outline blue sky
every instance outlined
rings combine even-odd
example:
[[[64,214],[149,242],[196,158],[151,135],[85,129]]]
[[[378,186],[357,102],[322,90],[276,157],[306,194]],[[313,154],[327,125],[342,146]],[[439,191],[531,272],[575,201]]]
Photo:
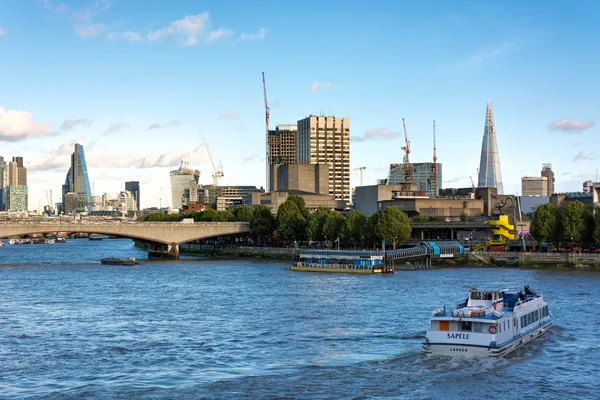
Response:
[[[598,168],[594,138],[598,131],[600,33],[595,22],[600,6],[596,1],[523,1],[505,2],[455,1],[233,1],[113,1],[5,0],[0,2],[0,156],[23,156],[29,169],[30,209],[46,202],[45,190],[52,190],[57,201],[68,166],[74,140],[85,144],[89,173],[97,194],[122,191],[125,180],[140,180],[144,208],[170,197],[168,171],[177,165],[181,154],[187,154],[192,164],[202,171],[201,182],[211,183],[212,169],[197,130],[201,123],[215,159],[223,161],[226,184],[264,185],[264,117],[261,72],[266,74],[272,124],[294,123],[308,114],[330,114],[351,119],[351,135],[362,139],[351,143],[351,168],[366,166],[365,185],[386,176],[390,163],[402,162],[402,117],[406,119],[414,163],[432,160],[432,120],[436,120],[438,160],[443,164],[444,187],[470,186],[469,176],[476,180],[487,100],[493,103],[505,192],[520,191],[520,176],[539,175],[542,163],[553,163],[558,191],[580,190],[583,180],[594,179]],[[353,171],[352,186],[359,184],[359,171]]]

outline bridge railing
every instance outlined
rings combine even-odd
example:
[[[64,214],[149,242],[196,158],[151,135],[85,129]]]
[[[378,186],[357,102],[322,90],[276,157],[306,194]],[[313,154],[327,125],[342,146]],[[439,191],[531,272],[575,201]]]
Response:
[[[143,226],[154,225],[162,225],[160,226],[169,225],[185,226],[194,225],[227,225],[231,226],[236,225],[250,225],[250,222],[217,222],[199,221],[192,223],[151,221],[153,222],[126,221],[104,220],[100,221],[96,220],[93,221],[89,220],[72,220],[68,219],[62,220],[42,220],[20,219],[13,219],[11,220],[0,220],[0,225],[108,225],[139,225]]]

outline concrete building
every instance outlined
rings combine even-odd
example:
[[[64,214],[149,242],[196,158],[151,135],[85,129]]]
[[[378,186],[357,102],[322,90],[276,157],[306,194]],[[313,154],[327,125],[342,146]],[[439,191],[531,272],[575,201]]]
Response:
[[[132,181],[128,182],[125,182],[125,190],[129,192],[133,195],[136,202],[136,206],[137,210],[141,210],[140,201],[140,188],[139,181]]]
[[[297,122],[298,136],[298,163],[309,164],[327,164],[329,168],[329,194],[333,196],[335,200],[342,200],[349,204],[351,199],[350,188],[350,119],[331,116],[315,116],[311,115]]]
[[[300,196],[304,199],[306,208],[311,212],[312,212],[321,207],[329,209],[341,211],[346,208],[346,202],[342,200],[336,200],[331,196],[327,194],[319,194],[306,192],[295,190],[291,190],[287,191],[273,191],[263,194],[257,193],[253,193],[252,198],[252,206],[263,205],[268,207],[274,215],[276,214],[279,206],[285,202],[289,196],[294,195]]]
[[[435,192],[434,183],[440,188],[442,184],[442,163],[436,163],[436,178],[435,182],[433,178],[433,163],[429,162],[424,163],[412,163],[413,170],[412,174],[414,183],[417,191],[424,191],[430,199],[436,197],[440,194]],[[401,185],[405,182],[404,164],[400,163],[401,164],[391,164],[388,175],[387,184],[395,186]]]
[[[179,170],[172,170],[170,173],[171,191],[172,201],[172,206],[177,209],[184,208],[188,202],[198,202],[198,184],[200,175],[200,171],[190,168],[189,163],[182,158]]]
[[[6,206],[5,203],[5,189],[8,182],[8,171],[7,164],[2,156],[0,156],[0,211],[4,211]]]
[[[28,211],[28,198],[27,175],[27,170],[24,166],[23,161],[23,157],[13,157],[11,162],[9,162],[7,168],[8,172],[7,177],[7,184],[5,187],[5,211]]]
[[[277,125],[275,130],[270,130],[268,136],[268,150],[266,155],[267,163],[267,184],[266,192],[273,190],[270,184],[272,181],[270,174],[269,166],[275,164],[293,164],[297,163],[297,158],[298,154],[297,147],[297,141],[298,137],[297,133],[297,125],[287,124],[289,125]]]
[[[404,212],[410,217],[440,217],[453,219],[457,219],[463,217],[480,217],[485,215],[484,208],[484,200],[480,199],[448,199],[438,198],[434,199],[430,198],[408,198],[397,198],[378,202],[378,210],[382,210],[388,207],[394,207]]]
[[[378,205],[379,202],[387,200],[391,200],[394,192],[402,191],[400,185],[389,185],[377,184],[379,185],[359,186],[355,188],[354,201],[354,209],[360,211],[367,216],[370,216],[374,214],[379,210]]]
[[[539,177],[522,177],[521,180],[522,187],[521,190],[522,196],[547,196],[548,190],[548,178],[544,176]]]
[[[217,196],[217,200],[216,209],[218,211],[227,211],[232,208],[236,206],[244,205],[242,196]]]
[[[305,192],[329,195],[329,166],[326,164],[276,164],[270,166],[271,187],[273,191],[278,191],[297,190]]]
[[[503,193],[503,187],[498,148],[496,130],[493,117],[492,104],[488,102],[486,111],[486,115],[480,162],[478,181],[478,188],[496,188],[499,195]]]
[[[547,193],[543,195],[548,197],[554,194],[555,186],[555,180],[554,173],[552,170],[552,165],[550,164],[543,164],[542,167],[541,176],[547,178]]]
[[[198,189],[198,202],[215,209],[227,210],[229,206],[238,205],[252,205],[252,193],[264,193],[265,191],[263,187],[258,188],[255,186],[225,186],[201,185]]]

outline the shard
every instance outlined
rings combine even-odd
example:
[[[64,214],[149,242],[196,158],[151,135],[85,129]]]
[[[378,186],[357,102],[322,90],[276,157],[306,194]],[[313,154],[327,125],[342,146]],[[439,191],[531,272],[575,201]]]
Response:
[[[497,194],[503,194],[503,187],[498,150],[496,130],[493,117],[492,104],[488,102],[487,107],[484,134],[482,144],[478,181],[478,187],[487,188],[497,188]]]

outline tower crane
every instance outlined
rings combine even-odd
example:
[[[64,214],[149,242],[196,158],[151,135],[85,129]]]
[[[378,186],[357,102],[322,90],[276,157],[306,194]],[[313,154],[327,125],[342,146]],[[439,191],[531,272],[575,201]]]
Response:
[[[366,168],[365,166],[361,166],[363,167],[358,167],[353,170],[359,170],[360,172],[360,186],[363,186],[363,173]]]
[[[404,176],[403,191],[412,191],[413,183],[412,169],[412,165],[410,162],[410,142],[407,135],[407,131],[404,117],[402,119],[403,127],[404,131],[405,145],[401,148],[405,152],[403,160]]]
[[[202,127],[200,127],[200,132],[201,138],[209,156],[209,158],[213,168],[213,185],[218,186],[220,179],[224,177],[223,167],[221,162],[219,159],[219,163],[217,166],[214,162],[210,148],[206,140]]]
[[[262,72],[262,78],[264,99],[265,113],[265,134],[266,158],[265,156],[266,164],[266,183],[267,191],[270,191],[269,183],[270,181],[269,171],[270,155],[270,151],[268,139],[269,137],[270,111],[270,109],[268,105],[266,85],[265,76],[264,72]]]
[[[437,165],[436,144],[435,119],[433,122],[433,154],[432,175],[433,189],[434,197],[438,197],[437,178]]]

